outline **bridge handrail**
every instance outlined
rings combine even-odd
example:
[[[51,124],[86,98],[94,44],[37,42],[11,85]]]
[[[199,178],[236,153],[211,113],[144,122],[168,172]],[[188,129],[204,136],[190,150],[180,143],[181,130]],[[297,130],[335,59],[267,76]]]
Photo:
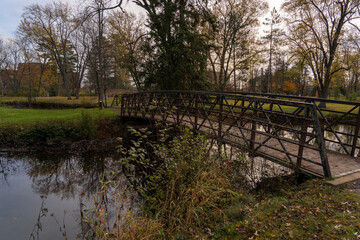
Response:
[[[238,94],[245,95],[262,96],[266,97],[283,98],[296,99],[301,100],[305,100],[316,102],[320,102],[331,103],[349,105],[353,105],[360,106],[360,102],[354,101],[343,100],[329,99],[313,97],[304,96],[288,95],[279,94],[267,93],[261,93],[243,92],[241,91],[237,92],[225,91],[225,93]]]
[[[153,94],[157,93],[161,94],[166,93],[171,94],[184,93],[188,93],[202,95],[226,96],[232,97],[237,96],[239,94],[235,94],[226,92],[204,91],[194,91],[178,90],[180,91],[172,90],[159,90],[157,91],[145,91],[136,93],[132,93],[122,94],[121,97],[125,97],[133,95],[142,94]],[[299,106],[299,105],[303,106],[307,106],[314,105],[311,103],[303,102],[299,102],[295,101],[278,99],[274,99],[263,97],[256,97],[257,99],[262,99],[263,101],[267,101],[268,103],[275,102],[285,103],[292,104],[295,106]],[[242,96],[248,99],[254,99],[255,97],[249,96]]]
[[[360,144],[358,140],[360,131],[360,102],[356,102],[348,101],[327,99],[289,95],[285,95],[266,93],[235,92],[196,91],[175,90],[161,90],[157,91],[153,91],[141,92],[145,94],[154,93],[166,93],[170,94],[181,93],[187,93],[191,92],[194,94],[208,95],[210,94],[216,96],[222,95],[223,96],[231,96],[233,95],[238,96],[257,97],[263,99],[276,99],[279,101],[289,101],[296,102],[297,105],[301,104],[313,104],[317,110],[320,120],[323,133],[324,139],[327,144],[334,144],[338,146],[342,152],[352,156],[358,155],[360,151]],[[323,102],[336,104],[340,104],[344,106],[343,111],[321,108],[317,104],[317,102]],[[337,130],[336,127],[340,125],[342,126],[342,130]],[[130,95],[128,94],[124,94],[123,96]],[[350,141],[348,137],[352,138]],[[300,100],[300,102],[295,100]]]
[[[219,139],[228,141],[232,138],[245,142],[252,151],[256,151],[261,148],[265,148],[282,153],[289,160],[288,164],[294,164],[296,161],[296,167],[302,167],[301,162],[306,161],[313,164],[321,164],[325,176],[331,176],[325,148],[324,139],[321,131],[319,119],[314,104],[308,103],[259,97],[249,96],[227,93],[195,91],[152,91],[132,94],[123,94],[121,97],[121,115],[135,116],[140,115],[144,117],[158,118],[180,124],[181,123],[190,125],[196,130],[206,130]],[[316,140],[317,144],[317,148],[321,159],[321,163],[316,163],[310,159],[303,156],[304,148],[313,149],[312,143]],[[295,135],[299,139],[298,143],[279,136],[279,131],[287,131]],[[295,144],[299,147],[297,155],[288,150],[286,144]],[[297,129],[291,122],[291,119],[300,120],[301,129]],[[268,141],[271,137],[281,144],[273,147]],[[281,107],[294,107],[295,111],[290,113],[284,111]],[[312,132],[308,132],[308,121],[313,123]],[[229,129],[234,129],[239,132],[236,136]],[[266,104],[270,105],[270,111],[263,108]],[[276,124],[280,117],[282,124]],[[266,139],[265,141],[259,140],[259,136]],[[273,106],[278,107],[277,111],[271,108]],[[265,130],[258,130],[257,127],[261,127]],[[243,131],[249,136],[245,138]]]
[[[279,94],[267,93],[245,92],[239,91],[235,92],[229,91],[225,91],[221,92],[217,91],[199,91],[177,90],[156,90],[154,91],[148,91],[138,92],[141,93],[172,93],[176,93],[181,92],[185,93],[188,92],[209,94],[225,94],[238,95],[259,96],[264,97],[283,98],[296,99],[300,100],[330,103],[349,105],[353,105],[360,106],[360,102],[354,101],[341,100],[329,99],[313,97],[304,96],[288,95]],[[125,95],[124,96],[133,94],[135,93],[127,93],[121,95]]]

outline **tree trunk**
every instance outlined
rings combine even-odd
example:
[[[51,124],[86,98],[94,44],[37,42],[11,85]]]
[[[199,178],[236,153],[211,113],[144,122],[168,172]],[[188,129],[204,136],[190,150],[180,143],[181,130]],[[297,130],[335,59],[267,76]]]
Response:
[[[41,91],[41,79],[40,79],[38,87],[38,95],[37,93],[38,97],[40,97]]]
[[[322,98],[326,99],[328,96],[328,88],[326,87],[322,89],[319,89],[319,97]],[[326,108],[326,102],[320,102],[319,105],[320,108]]]
[[[103,15],[103,11],[99,9],[98,12],[98,28],[99,32],[98,39],[98,76],[97,74],[99,101],[99,108],[102,109],[104,101],[103,99],[104,83],[104,69],[103,54],[102,50],[103,44],[102,39],[103,41],[103,19],[104,21]]]
[[[69,88],[69,84],[65,76],[64,81],[66,91],[67,99],[70,100],[71,100],[71,93]]]
[[[76,99],[79,99],[80,86],[78,86],[76,87],[76,91],[75,95]],[[80,85],[80,84],[79,83],[79,85]]]
[[[106,88],[104,88],[104,107],[107,108],[107,99],[106,92]]]
[[[0,76],[1,90],[1,95],[4,96],[4,84],[2,80],[2,77]]]

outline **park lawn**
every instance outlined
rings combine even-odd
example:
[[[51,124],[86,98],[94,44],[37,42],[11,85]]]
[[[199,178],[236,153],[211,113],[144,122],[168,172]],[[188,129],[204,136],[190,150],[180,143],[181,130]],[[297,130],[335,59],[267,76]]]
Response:
[[[55,120],[70,120],[68,121],[76,120],[80,118],[82,113],[90,113],[95,116],[102,117],[112,117],[118,114],[109,109],[105,109],[101,110],[97,109],[84,109],[80,108],[74,109],[58,109],[54,110],[32,109],[24,109],[10,108],[0,107],[0,126],[12,125],[27,126],[32,125],[43,122]]]
[[[35,97],[35,102],[46,103],[56,103],[72,105],[77,104],[97,104],[98,102],[98,97],[96,96],[80,96],[79,99],[75,99],[75,97],[74,97],[70,100],[67,99],[67,97]],[[0,103],[3,102],[26,102],[28,101],[27,97],[0,97]],[[109,106],[113,102],[113,97],[112,96],[111,98],[107,98],[107,102]]]
[[[349,105],[332,103],[327,103],[327,106],[322,112],[324,116],[331,115],[335,114],[331,112],[329,112],[326,110],[341,112],[341,113],[345,113],[349,111],[354,107],[353,105]],[[273,110],[276,111],[281,112],[290,113],[294,112],[297,108],[292,106],[280,105],[281,109],[275,103],[273,106]],[[270,104],[265,104],[262,106],[264,110],[269,110],[270,108]],[[227,100],[230,105],[234,104],[234,100]],[[249,101],[245,101],[244,106],[245,107],[249,106]],[[237,103],[237,106],[241,106],[241,101]],[[240,111],[240,108],[236,108],[235,111]],[[355,112],[353,111],[352,113],[357,113],[356,109]],[[251,110],[246,111],[249,113]],[[218,109],[218,106],[215,108]],[[225,109],[226,111],[226,106]]]

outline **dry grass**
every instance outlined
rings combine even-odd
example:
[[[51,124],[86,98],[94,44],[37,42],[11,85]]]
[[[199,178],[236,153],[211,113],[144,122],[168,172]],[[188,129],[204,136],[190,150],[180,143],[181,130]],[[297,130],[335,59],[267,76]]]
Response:
[[[124,190],[116,186],[115,189],[120,189],[112,194],[111,199],[114,199],[115,211],[115,219],[112,224],[110,222],[108,210],[108,202],[106,202],[109,186],[114,184],[114,181],[110,181],[106,182],[101,182],[102,186],[100,191],[94,196],[94,205],[92,209],[88,210],[85,219],[90,230],[85,234],[85,238],[104,240],[116,239],[119,240],[148,240],[157,239],[161,237],[163,226],[159,221],[145,216],[134,216],[134,213],[128,209],[128,205],[135,193],[121,194]]]

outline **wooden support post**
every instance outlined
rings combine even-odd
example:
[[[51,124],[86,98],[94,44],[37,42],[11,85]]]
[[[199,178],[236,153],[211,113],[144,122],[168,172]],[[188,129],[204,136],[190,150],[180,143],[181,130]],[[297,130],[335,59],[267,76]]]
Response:
[[[316,141],[318,145],[319,153],[320,155],[323,168],[324,176],[328,178],[331,177],[331,172],[327,156],[325,145],[324,137],[323,132],[321,128],[320,122],[317,113],[316,107],[317,106],[313,105],[311,112],[313,122],[316,136]]]
[[[273,103],[271,100],[269,109],[272,113],[273,109]],[[269,123],[268,128],[268,133],[272,132],[271,131],[271,126]]]
[[[129,96],[128,104],[128,108],[127,106],[128,111],[128,115],[131,116],[133,111],[134,105],[134,103],[135,99],[134,101],[135,96],[131,96],[130,98]]]
[[[221,145],[222,131],[222,125],[223,117],[222,119],[223,107],[223,97],[222,95],[218,97],[220,98],[219,101],[219,106],[218,123],[218,137],[217,135],[218,141],[218,145],[219,151],[221,146],[220,143]]]
[[[124,102],[124,96],[121,96],[121,109],[120,113],[121,111],[121,116],[124,116],[125,114],[125,112],[124,105],[125,107]]]
[[[241,112],[244,112],[244,106],[245,102],[244,104],[245,100],[242,96],[241,108]],[[241,117],[240,125],[243,126],[243,121],[244,123],[243,118],[243,117]]]
[[[251,138],[250,141],[250,149],[252,152],[255,148],[255,140],[256,134],[255,136],[256,126],[256,119],[255,119],[257,116],[257,102],[258,101],[254,100],[254,107],[253,114],[254,120],[252,122]]]
[[[140,96],[138,93],[135,98],[134,108],[135,108],[134,114],[136,118],[138,112],[138,108],[140,100]]]
[[[299,145],[298,152],[297,156],[298,154],[296,165],[296,171],[300,172],[301,164],[303,155],[304,145],[306,141],[307,134],[308,122],[306,121],[305,120],[302,124],[301,129],[301,133]],[[309,117],[309,112],[308,108],[305,108],[304,117],[308,119]]]
[[[115,95],[111,105],[112,108],[115,102],[115,106],[118,106],[118,99],[117,95]]]
[[[217,96],[219,99],[219,104],[218,121],[218,127],[217,140],[218,150],[219,154],[221,154],[222,140],[221,142],[222,132],[222,124],[223,118],[222,120],[223,103],[223,98],[225,98],[221,95],[222,96]]]
[[[353,156],[354,157],[357,145],[358,135],[359,135],[360,123],[360,105],[358,108],[358,113],[356,123],[355,131],[353,136],[353,140],[351,152],[351,156]]]

